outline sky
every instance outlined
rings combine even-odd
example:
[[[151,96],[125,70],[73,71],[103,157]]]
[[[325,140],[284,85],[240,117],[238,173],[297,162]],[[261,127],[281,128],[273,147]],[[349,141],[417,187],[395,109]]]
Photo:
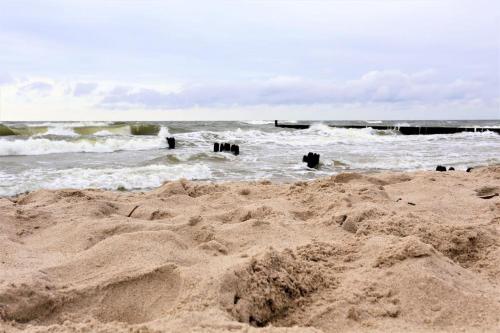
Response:
[[[155,120],[346,119],[500,119],[500,1],[492,0],[337,0],[196,1],[124,0],[0,0],[0,120]]]

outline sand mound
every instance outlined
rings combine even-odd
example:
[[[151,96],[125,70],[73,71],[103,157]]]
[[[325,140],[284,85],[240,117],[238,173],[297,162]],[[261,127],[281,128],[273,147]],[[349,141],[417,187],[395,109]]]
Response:
[[[217,184],[185,181],[169,182],[149,193],[90,190],[38,191],[0,200],[0,331],[11,332],[400,332],[496,332],[500,326],[500,197],[495,195],[500,187],[500,167],[494,166],[466,172],[441,173],[436,172],[358,174],[343,174],[315,181],[290,184],[274,184],[268,181]]]
[[[278,212],[277,212],[272,208],[268,206],[262,205],[264,206],[247,206],[243,208],[239,208],[233,209],[228,212],[223,213],[218,216],[218,219],[224,223],[236,223],[245,222],[249,220],[256,219],[264,219],[271,218],[276,215],[283,214]]]
[[[180,290],[181,280],[175,270],[176,265],[168,265],[144,272],[140,272],[107,281],[100,284],[83,288],[59,288],[55,285],[40,281],[29,284],[11,285],[1,289],[0,294],[0,301],[2,305],[2,319],[23,323],[31,321],[41,323],[48,323],[62,321],[69,317],[84,317],[88,314],[102,322],[119,321],[130,323],[140,323],[159,318],[170,308],[175,304],[176,297]]]
[[[261,258],[252,260],[249,264],[226,277],[222,285],[225,307],[238,321],[245,322],[258,327],[265,326],[277,318],[284,317],[289,309],[298,306],[313,292],[331,282],[327,275],[318,268],[314,261],[307,260],[290,251],[278,252],[271,250]]]
[[[489,262],[491,255],[500,247],[498,230],[495,226],[482,224],[478,225],[469,225],[471,224],[458,225],[455,223],[450,224],[434,222],[422,223],[419,218],[411,219],[401,219],[397,217],[386,220],[362,223],[356,231],[363,235],[384,234],[394,235],[402,237],[411,236],[415,236],[424,243],[431,245],[438,251],[464,267],[470,268],[483,266],[485,262]]]
[[[56,297],[50,290],[52,286],[39,282],[31,284],[22,283],[18,285],[14,283],[7,285],[2,285],[0,291],[0,300],[1,308],[0,314],[2,319],[24,323],[50,314],[61,304],[61,300]]]
[[[420,241],[417,237],[411,236],[402,239],[398,244],[392,245],[388,247],[378,256],[374,265],[376,267],[391,266],[401,261],[405,260],[409,258],[415,258],[426,257],[436,253],[433,247]]]
[[[96,311],[95,317],[103,322],[118,321],[123,321],[129,323],[140,323],[149,321],[160,318],[174,305],[177,296],[181,290],[181,280],[179,274],[175,271],[176,265],[168,265],[156,268],[154,270],[111,283],[103,288],[98,290],[92,302],[99,301],[99,311]]]

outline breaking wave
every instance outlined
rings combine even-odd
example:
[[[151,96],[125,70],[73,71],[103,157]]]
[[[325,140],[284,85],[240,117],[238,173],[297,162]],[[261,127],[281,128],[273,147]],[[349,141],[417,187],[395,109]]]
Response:
[[[158,149],[166,147],[165,139],[160,137],[148,138],[131,138],[110,137],[101,139],[97,138],[93,139],[79,139],[71,141],[65,140],[53,140],[45,138],[30,138],[26,140],[19,139],[4,141],[0,141],[0,156],[21,155],[39,155],[61,153],[68,153],[89,152],[102,153],[129,150],[143,150]]]
[[[168,180],[176,180],[182,178],[193,180],[205,180],[210,178],[212,174],[210,168],[206,165],[202,164],[186,165],[165,165],[155,164],[146,166],[117,168],[102,168],[98,169],[82,168],[76,168],[57,170],[48,170],[34,169],[20,173],[15,175],[0,171],[0,196],[8,196],[27,191],[42,189],[83,188],[90,188],[115,189],[123,187],[129,190],[151,188],[158,187]]]
[[[162,127],[158,124],[142,123],[135,123],[131,124],[116,122],[118,123],[90,122],[79,122],[75,123],[39,123],[11,125],[0,124],[0,136],[42,136],[46,135],[69,136],[76,136],[80,135],[84,136],[97,135],[103,136],[105,132],[108,135],[126,135],[149,136],[158,135]]]

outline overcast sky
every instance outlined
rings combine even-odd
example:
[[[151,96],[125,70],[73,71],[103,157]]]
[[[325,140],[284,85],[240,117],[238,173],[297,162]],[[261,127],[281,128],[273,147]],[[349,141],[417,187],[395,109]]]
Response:
[[[0,0],[0,120],[112,120],[273,119],[500,119],[500,1],[422,0],[308,1],[276,0],[256,1],[155,1],[151,0],[91,1]]]

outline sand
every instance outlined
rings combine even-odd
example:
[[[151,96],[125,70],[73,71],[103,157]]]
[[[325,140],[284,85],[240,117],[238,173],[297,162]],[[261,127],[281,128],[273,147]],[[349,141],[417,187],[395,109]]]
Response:
[[[150,192],[128,192],[93,190],[41,190],[11,198],[0,198],[0,331],[57,332],[411,332],[500,332],[500,196],[500,166],[490,166],[471,171],[357,174],[348,173],[309,182],[279,184],[266,181],[215,183],[183,181],[170,182]]]

